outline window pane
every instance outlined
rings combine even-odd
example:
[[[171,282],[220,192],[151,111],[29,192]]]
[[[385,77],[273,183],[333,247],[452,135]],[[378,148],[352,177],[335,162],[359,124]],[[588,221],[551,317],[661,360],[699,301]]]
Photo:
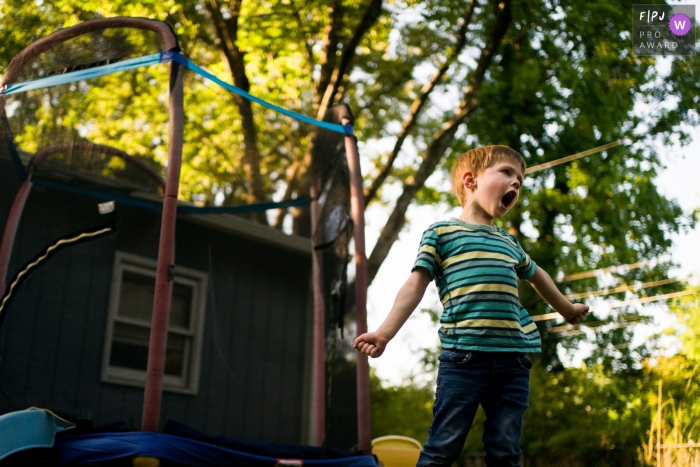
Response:
[[[149,329],[138,326],[115,322],[114,326],[113,339],[110,358],[110,365],[129,369],[146,371],[147,367],[150,333]],[[183,376],[185,361],[189,337],[169,333],[166,348],[165,374],[173,376]]]
[[[154,299],[155,278],[125,270],[122,275],[121,293],[118,312],[119,316],[135,319],[150,324]],[[169,321],[169,325],[189,329],[192,299],[193,295],[193,287],[175,282],[173,291]]]
[[[151,323],[151,318],[154,298],[155,278],[125,270],[122,274],[121,295],[119,301],[119,305],[118,314],[123,317],[137,319],[146,323]]]
[[[110,365],[125,368],[146,371],[147,365],[149,339],[150,337],[150,329],[140,327],[116,322],[114,324],[113,338],[110,356]]]
[[[184,328],[189,329],[190,325],[190,316],[193,293],[193,287],[175,282],[173,289],[173,293],[169,321],[170,326],[178,326]]]
[[[166,375],[177,376],[183,376],[184,368],[184,363],[187,337],[170,333],[169,332],[167,344],[166,357],[164,371]]]

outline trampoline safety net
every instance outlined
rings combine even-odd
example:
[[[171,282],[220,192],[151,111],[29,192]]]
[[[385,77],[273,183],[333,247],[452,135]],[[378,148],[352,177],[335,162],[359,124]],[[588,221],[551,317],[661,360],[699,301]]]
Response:
[[[17,187],[26,179],[46,190],[66,191],[99,200],[116,199],[117,207],[124,203],[158,210],[163,194],[168,163],[170,67],[172,61],[184,72],[184,139],[178,200],[193,209],[245,207],[262,199],[272,202],[293,201],[267,213],[266,221],[281,227],[288,206],[308,204],[308,200],[285,200],[285,188],[302,161],[311,159],[310,176],[321,178],[321,220],[317,226],[309,226],[307,234],[313,231],[313,243],[323,251],[324,295],[326,301],[327,369],[327,412],[329,445],[345,444],[333,439],[340,430],[354,438],[356,395],[354,354],[349,333],[342,332],[348,322],[351,326],[354,318],[345,313],[347,282],[348,249],[352,233],[348,171],[343,139],[353,128],[341,126],[335,109],[329,110],[321,129],[314,119],[301,116],[314,114],[311,104],[284,97],[283,88],[276,96],[276,104],[268,104],[217,79],[226,75],[226,69],[203,70],[175,50],[168,50],[159,33],[145,29],[114,27],[77,36],[43,49],[39,54],[22,58],[18,74],[0,92],[0,166],[16,175]],[[247,140],[241,114],[250,110],[259,142],[253,154]],[[259,157],[261,172],[253,175],[245,161]],[[137,310],[130,314],[149,322],[149,314]],[[63,234],[76,230],[78,226],[65,225]],[[66,206],[66,210],[81,209],[85,206]]]

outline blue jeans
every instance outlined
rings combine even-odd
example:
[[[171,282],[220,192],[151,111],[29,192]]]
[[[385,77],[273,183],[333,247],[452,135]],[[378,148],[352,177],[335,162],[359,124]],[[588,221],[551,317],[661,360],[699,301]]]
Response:
[[[528,406],[529,386],[529,375],[532,364],[524,355],[515,353],[502,354],[453,350],[444,350],[439,357],[436,397],[433,409],[434,418],[429,431],[429,438],[420,454],[417,467],[439,466],[450,467],[460,456],[479,404],[483,407],[486,415],[483,439],[486,454],[485,463],[491,467],[519,467],[520,441],[524,414]]]

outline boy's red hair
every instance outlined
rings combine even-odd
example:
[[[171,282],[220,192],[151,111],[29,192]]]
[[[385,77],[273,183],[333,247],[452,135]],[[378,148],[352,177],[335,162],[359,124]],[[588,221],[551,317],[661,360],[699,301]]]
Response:
[[[454,191],[461,204],[464,205],[466,193],[462,181],[462,177],[465,172],[470,171],[476,177],[489,167],[505,158],[511,158],[521,166],[524,174],[526,167],[526,163],[522,155],[518,152],[507,146],[494,145],[476,148],[468,151],[459,157],[453,166],[451,174],[451,179]]]

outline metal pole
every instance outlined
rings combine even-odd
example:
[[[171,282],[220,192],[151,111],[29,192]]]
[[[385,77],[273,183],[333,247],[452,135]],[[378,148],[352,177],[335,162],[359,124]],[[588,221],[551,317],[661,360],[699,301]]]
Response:
[[[364,196],[362,184],[362,177],[359,156],[355,136],[347,135],[344,140],[350,175],[351,199],[351,213],[354,224],[353,240],[354,238],[356,273],[355,281],[356,287],[356,309],[357,335],[367,332],[366,308],[367,288],[367,259],[365,251],[364,220]],[[368,356],[358,351],[357,356],[357,397],[359,450],[365,454],[371,454],[371,430],[369,369]],[[350,116],[341,117],[341,122],[346,126],[352,124]]]
[[[170,124],[168,169],[163,206],[156,277],[154,302],[150,338],[142,422],[142,431],[158,431],[162,393],[162,385],[166,352],[167,334],[174,276],[175,228],[183,139],[183,69],[177,62],[170,62]]]
[[[4,295],[6,287],[7,274],[12,253],[14,242],[23,210],[32,186],[31,180],[27,179],[22,184],[15,198],[6,223],[0,247],[0,298]]]
[[[325,439],[326,392],[325,377],[325,311],[322,285],[323,281],[322,251],[314,249],[312,255],[313,281],[314,315],[313,379],[313,407],[314,413],[313,417],[314,423],[313,446],[322,446]],[[311,183],[310,192],[312,200],[311,205],[312,239],[320,217],[320,206],[318,200],[320,193],[320,179],[316,178]]]

